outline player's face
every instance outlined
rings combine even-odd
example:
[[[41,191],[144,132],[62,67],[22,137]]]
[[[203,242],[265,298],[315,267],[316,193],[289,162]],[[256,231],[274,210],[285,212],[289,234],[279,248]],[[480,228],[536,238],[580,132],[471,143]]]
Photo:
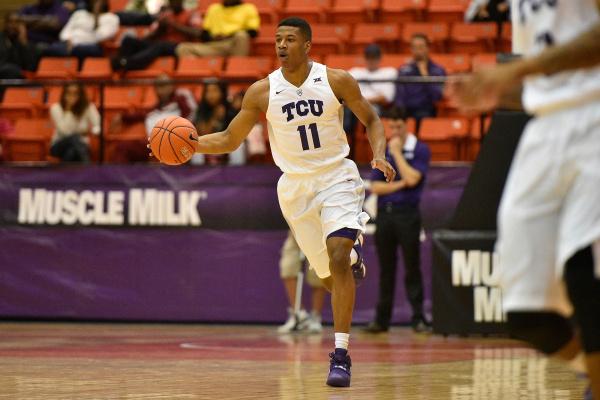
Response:
[[[284,68],[292,67],[292,68],[304,62],[306,62],[309,49],[310,49],[310,42],[306,40],[300,31],[298,27],[290,27],[282,26],[277,29],[275,39],[276,49],[276,53],[281,64]]]
[[[400,119],[394,119],[389,122],[390,135],[391,137],[398,136],[404,141],[407,135],[406,125],[404,121]]]
[[[412,39],[411,44],[411,51],[413,56],[416,61],[423,61],[428,59],[429,50],[428,49],[428,45],[426,41],[422,38],[417,37]]]

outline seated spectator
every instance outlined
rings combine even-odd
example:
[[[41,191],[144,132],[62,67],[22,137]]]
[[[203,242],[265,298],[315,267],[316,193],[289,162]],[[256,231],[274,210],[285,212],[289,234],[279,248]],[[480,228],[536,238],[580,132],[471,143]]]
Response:
[[[29,43],[27,36],[27,30],[25,24],[21,21],[16,12],[6,14],[4,24],[4,29],[0,34],[0,79],[20,79],[24,78],[23,71],[34,71],[36,62],[34,49]]]
[[[120,24],[124,26],[129,26],[150,25],[154,20],[153,16],[149,12],[145,0],[129,0],[124,10],[117,11],[116,13],[119,18]]]
[[[175,49],[180,42],[199,39],[201,32],[201,18],[195,11],[185,10],[182,6],[182,0],[169,0],[169,7],[163,9],[159,14],[156,21],[151,25],[149,33],[144,38],[140,39],[128,36],[123,39],[118,55],[111,60],[113,70],[134,70],[143,69],[158,57],[175,55]]]
[[[76,56],[81,60],[86,57],[100,57],[104,54],[100,43],[115,36],[119,28],[119,19],[115,14],[108,12],[108,7],[107,0],[89,0],[87,8],[75,11],[60,33],[61,42],[54,43],[42,54],[49,56]]]
[[[97,109],[93,103],[89,102],[83,85],[79,83],[72,82],[65,85],[61,95],[60,102],[53,104],[50,108],[50,114],[55,130],[51,143],[50,153],[52,156],[60,158],[63,162],[84,162],[86,163],[90,161],[88,132],[97,135],[100,133],[100,116]]]
[[[395,105],[400,108],[404,108],[409,116],[415,118],[417,126],[417,132],[421,118],[432,117],[436,115],[436,103],[442,98],[443,88],[442,84],[415,83],[399,83],[396,88]],[[429,42],[427,37],[423,34],[417,33],[412,36],[410,44],[413,57],[413,61],[410,63],[401,67],[398,74],[398,77],[418,76],[422,77],[435,76],[445,76],[446,73],[443,67],[430,60],[429,55]]]
[[[267,146],[263,132],[263,123],[257,122],[250,131],[245,140],[236,151],[232,152],[229,156],[229,165],[239,165],[247,163],[251,164],[264,163],[266,160]],[[236,115],[241,109],[242,103],[245,93],[244,89],[234,95],[231,101],[231,106]]]
[[[202,97],[196,115],[196,126],[199,135],[207,134],[224,130],[229,124],[237,112],[231,106],[227,98],[227,85],[214,81],[205,83]],[[198,154],[194,156],[193,164],[204,163],[210,165],[222,165],[228,163],[228,155]]]
[[[384,110],[393,102],[395,93],[395,82],[393,82],[397,77],[397,69],[390,67],[380,67],[382,54],[381,49],[377,44],[370,44],[365,48],[364,53],[366,68],[360,67],[354,67],[348,71],[356,80],[392,80],[389,82],[359,82],[359,86],[362,94],[369,103],[371,103],[380,117]],[[357,119],[347,107],[344,111],[344,130],[353,138],[357,122]]]
[[[64,7],[59,0],[39,0],[36,4],[23,7],[19,12],[20,19],[25,23],[27,30],[28,40],[33,44],[41,51],[51,44],[58,41],[60,31],[67,22],[70,14],[68,9]]]
[[[154,87],[158,102],[151,111],[147,114],[141,111],[135,111],[116,116],[111,123],[111,132],[116,132],[121,130],[123,123],[131,123],[144,121],[148,137],[151,133],[153,128],[157,121],[166,117],[175,115],[180,116],[192,121],[197,108],[197,104],[192,94],[188,89],[180,88],[176,88],[171,78],[167,74],[162,74],[156,78]],[[125,142],[118,146],[114,161],[123,163],[148,161],[148,149],[146,148],[147,140]]]
[[[247,56],[250,52],[250,38],[257,37],[260,24],[260,18],[256,6],[248,3],[244,3],[240,0],[223,0],[222,4],[216,3],[209,7],[203,21],[202,43],[181,43],[176,50],[178,56]]]

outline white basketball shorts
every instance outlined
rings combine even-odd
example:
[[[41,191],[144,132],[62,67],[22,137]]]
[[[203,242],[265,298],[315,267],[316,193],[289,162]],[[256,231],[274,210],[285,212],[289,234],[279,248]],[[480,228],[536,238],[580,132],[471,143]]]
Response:
[[[342,228],[356,229],[364,233],[366,223],[370,217],[362,210],[364,199],[364,185],[355,163],[345,158],[340,163],[313,174],[283,174],[279,180],[277,189],[280,206],[283,214],[300,248],[307,258],[310,265],[321,279],[330,277],[329,259],[326,247],[326,240],[328,235]]]
[[[546,310],[568,315],[572,312],[563,282],[563,271],[566,261],[579,250],[598,241],[600,236],[600,100],[581,107],[561,111],[533,119],[527,125],[516,152],[505,187],[498,216],[498,240],[496,247],[499,256],[498,279],[503,291],[504,311]],[[600,277],[600,261],[596,261],[596,275]]]

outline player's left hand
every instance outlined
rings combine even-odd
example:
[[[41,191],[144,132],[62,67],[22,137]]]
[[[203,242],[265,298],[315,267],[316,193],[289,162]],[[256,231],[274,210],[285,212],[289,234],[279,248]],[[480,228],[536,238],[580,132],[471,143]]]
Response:
[[[500,101],[501,96],[506,92],[514,85],[518,84],[518,77],[515,70],[511,64],[507,64],[497,66],[493,68],[482,69],[469,75],[448,78],[445,89],[445,94],[450,98],[450,103],[458,108],[462,113],[471,114],[489,111],[497,107]]]
[[[392,166],[386,159],[376,158],[371,161],[371,166],[373,169],[377,169],[383,172],[387,182],[390,182],[394,180],[396,173],[395,169]]]

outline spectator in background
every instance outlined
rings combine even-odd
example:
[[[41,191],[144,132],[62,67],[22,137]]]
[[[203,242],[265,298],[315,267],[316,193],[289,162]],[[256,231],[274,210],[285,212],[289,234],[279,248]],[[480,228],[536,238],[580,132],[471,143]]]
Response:
[[[247,56],[250,52],[250,38],[257,37],[260,24],[260,20],[256,5],[244,3],[240,0],[223,0],[222,4],[216,3],[209,7],[203,21],[202,43],[183,43],[178,46],[176,51],[178,56]]]
[[[386,182],[384,174],[377,170],[372,171],[371,192],[378,195],[375,241],[380,265],[379,294],[375,320],[366,327],[366,331],[372,333],[386,332],[389,328],[393,307],[397,265],[397,249],[399,245],[402,249],[405,268],[405,286],[413,313],[411,324],[416,333],[429,330],[429,324],[424,317],[423,306],[423,287],[420,266],[420,244],[421,218],[419,206],[430,159],[430,151],[427,145],[406,130],[406,115],[403,109],[396,109],[390,115],[390,137],[386,151],[386,158],[398,172],[394,181]]]
[[[55,130],[51,143],[50,153],[52,156],[60,158],[63,162],[89,162],[90,158],[89,151],[89,138],[86,134],[91,133],[97,135],[100,133],[100,116],[98,111],[94,104],[89,102],[83,85],[79,83],[72,82],[65,85],[63,89],[59,103],[53,104],[50,108],[50,114]]]
[[[166,74],[162,74],[157,77],[154,84],[154,88],[158,99],[158,102],[150,112],[136,111],[116,115],[111,122],[110,132],[117,132],[122,129],[123,124],[139,122],[144,121],[147,134],[149,137],[156,122],[166,117],[176,115],[192,121],[197,108],[197,103],[189,89],[177,88],[171,78]],[[148,161],[147,140],[125,142],[119,145],[117,151],[115,161],[123,163]]]
[[[229,160],[230,164],[238,165],[246,162],[250,164],[263,163],[266,161],[267,146],[263,132],[264,128],[262,122],[257,122],[251,130],[242,144],[238,149],[229,155]],[[234,95],[231,101],[231,106],[236,115],[241,109],[242,103],[245,93],[244,89]],[[239,154],[237,153],[243,150],[246,150]]]
[[[70,14],[68,9],[64,7],[59,0],[39,0],[36,4],[23,7],[19,12],[20,19],[24,22],[27,28],[28,39],[31,43],[35,44],[39,51],[43,50],[49,45],[58,41],[60,31],[67,22]]]
[[[442,99],[443,86],[440,84],[416,83],[399,83],[396,88],[395,105],[400,108],[404,108],[409,116],[415,118],[417,125],[417,132],[419,127],[421,119],[427,117],[434,117],[436,114],[436,102]],[[410,44],[413,61],[410,63],[401,67],[397,77],[419,76],[421,77],[436,76],[446,76],[444,68],[430,60],[429,55],[429,42],[427,36],[423,34],[417,33],[412,36]]]
[[[20,20],[18,14],[13,11],[5,15],[4,25],[4,29],[0,34],[0,79],[20,79],[24,77],[23,71],[34,71],[36,62],[35,51],[28,41],[27,34],[27,30],[24,22]],[[0,87],[0,94],[3,90]]]
[[[465,22],[482,22],[493,21],[501,24],[501,23],[509,20],[509,15],[510,4],[509,0],[472,0],[468,8],[465,13]]]
[[[380,67],[382,55],[381,48],[376,44],[370,44],[365,48],[364,53],[366,68],[354,67],[348,71],[359,83],[360,90],[365,98],[375,109],[380,116],[387,107],[393,102],[395,93],[395,82],[393,82],[397,77],[397,69],[390,67]],[[347,107],[344,111],[344,131],[353,138],[357,123],[357,118]],[[389,82],[360,82],[360,80],[387,80],[392,80]]]
[[[226,84],[215,81],[205,83],[202,98],[196,113],[196,127],[199,135],[221,131],[227,127],[237,112],[231,106],[227,98],[227,88]],[[216,155],[210,154],[194,154],[193,163],[204,163],[208,165],[220,165],[227,164],[229,155],[225,154]],[[241,145],[242,149],[238,151],[245,151]]]
[[[115,36],[119,28],[119,20],[116,14],[108,12],[108,7],[107,0],[89,0],[86,9],[77,10],[72,15],[69,20],[60,33],[61,41],[50,45],[42,55],[55,56],[75,56],[82,60],[86,57],[100,57],[104,54],[100,43]]]
[[[163,9],[159,14],[156,21],[151,25],[149,33],[142,39],[126,36],[123,40],[118,55],[111,60],[113,70],[134,70],[143,69],[158,57],[175,55],[175,49],[180,42],[199,39],[201,32],[201,17],[194,11],[182,9],[182,0],[169,0],[169,7]]]
[[[123,10],[115,11],[119,18],[120,24],[124,26],[129,26],[150,25],[154,22],[154,18],[149,12],[145,0],[129,0]]]

